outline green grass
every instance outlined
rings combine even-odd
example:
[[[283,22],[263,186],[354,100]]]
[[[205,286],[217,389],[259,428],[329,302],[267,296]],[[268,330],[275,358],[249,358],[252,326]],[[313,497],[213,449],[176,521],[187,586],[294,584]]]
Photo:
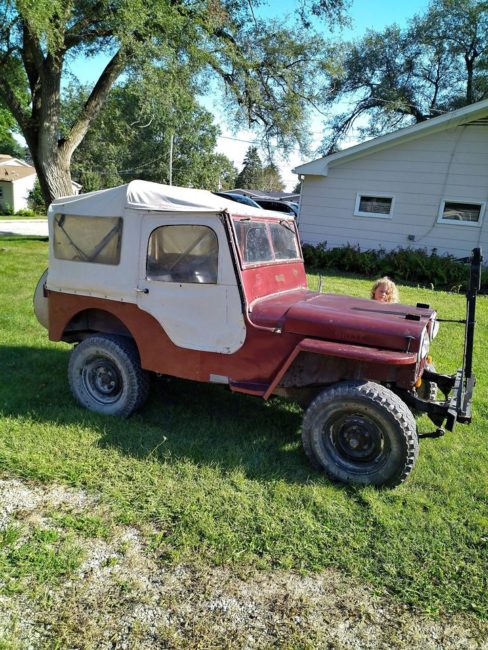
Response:
[[[415,605],[428,612],[468,612],[484,619],[488,615],[486,582],[488,547],[486,426],[488,421],[487,360],[485,349],[488,339],[488,298],[479,298],[474,367],[478,378],[471,426],[460,426],[442,439],[422,439],[419,461],[407,482],[391,492],[333,485],[309,467],[300,445],[301,409],[277,398],[267,403],[251,397],[230,394],[220,387],[175,380],[154,382],[145,410],[126,421],[96,415],[77,406],[70,395],[66,374],[70,346],[51,343],[32,313],[32,294],[38,278],[47,265],[47,243],[14,237],[0,239],[0,371],[0,474],[79,486],[101,495],[108,518],[61,516],[55,521],[61,532],[58,539],[35,538],[36,557],[18,556],[19,540],[9,531],[2,556],[4,570],[19,578],[30,570],[36,581],[55,578],[76,565],[77,553],[69,546],[70,530],[106,538],[112,522],[139,525],[164,563],[232,564],[238,572],[256,566],[266,570],[289,568],[312,572],[333,566],[408,604]],[[450,373],[457,369],[462,353],[462,325],[443,324],[432,349],[437,369]],[[407,303],[428,302],[437,308],[442,318],[464,318],[464,297],[400,286],[401,300]],[[323,290],[367,296],[372,281],[331,275],[324,279]],[[61,547],[65,548],[61,568],[48,553]],[[425,417],[418,422],[421,433],[434,428]],[[51,573],[40,571],[36,558],[52,567]]]
[[[3,215],[0,214],[0,221],[7,220],[7,221],[28,220],[32,220],[47,219],[46,213],[40,214],[35,213],[31,214],[25,214]]]
[[[61,534],[54,530],[35,526],[30,534],[23,536],[21,527],[7,527],[0,533],[0,573],[2,577],[2,592],[9,594],[15,593],[23,590],[26,581],[31,585],[40,586],[46,584],[54,584],[59,580],[71,575],[80,566],[83,556],[82,548],[75,543],[68,534]]]

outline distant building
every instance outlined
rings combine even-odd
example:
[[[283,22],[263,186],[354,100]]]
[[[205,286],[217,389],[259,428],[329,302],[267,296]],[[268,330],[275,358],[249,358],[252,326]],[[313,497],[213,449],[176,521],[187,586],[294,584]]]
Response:
[[[8,155],[0,155],[0,208],[6,209],[10,208],[14,212],[28,207],[27,201],[29,192],[33,189],[36,178],[36,173],[35,168],[23,161]]]
[[[329,249],[349,244],[365,249],[393,249],[397,247],[423,248],[462,257],[467,256],[474,247],[481,246],[488,250],[488,229],[486,211],[488,199],[488,99],[371,140],[297,167],[293,171],[303,177],[299,219],[298,223],[302,241],[314,244],[326,242]]]
[[[22,209],[28,209],[28,197],[29,193],[33,188],[37,177],[35,168],[24,161],[6,154],[0,154],[0,210],[11,209],[14,213]],[[72,181],[73,193],[78,194],[81,188],[79,184]]]

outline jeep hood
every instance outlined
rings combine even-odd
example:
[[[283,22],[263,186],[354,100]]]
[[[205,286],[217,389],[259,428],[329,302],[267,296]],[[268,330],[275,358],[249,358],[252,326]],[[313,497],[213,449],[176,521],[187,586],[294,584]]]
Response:
[[[256,302],[252,307],[250,319],[254,324],[273,328],[284,333],[296,334],[301,336],[393,350],[418,352],[422,333],[429,321],[435,319],[435,311],[427,307],[415,307],[399,304],[386,304],[372,300],[332,294],[323,294],[305,290],[300,290],[264,298]]]

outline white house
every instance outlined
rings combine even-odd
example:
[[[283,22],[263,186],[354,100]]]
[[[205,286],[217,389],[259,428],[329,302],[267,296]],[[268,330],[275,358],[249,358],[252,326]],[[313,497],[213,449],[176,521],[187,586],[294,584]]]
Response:
[[[35,168],[24,161],[5,154],[0,154],[0,214],[2,209],[9,208],[14,212],[28,208],[28,197],[29,193],[33,188],[37,177]],[[73,194],[79,194],[82,186],[76,182],[72,181]]]
[[[486,210],[488,199],[488,99],[458,110],[371,140],[339,152],[296,167],[293,171],[303,176],[299,221],[299,228],[303,242],[315,244],[326,242],[330,248],[351,244],[364,249],[407,247],[423,248],[457,256],[467,256],[474,247],[481,246],[488,250],[488,228]]]
[[[27,200],[29,192],[33,189],[36,178],[36,173],[35,168],[23,161],[8,155],[0,154],[0,208],[10,208],[15,212],[19,210],[28,208]]]

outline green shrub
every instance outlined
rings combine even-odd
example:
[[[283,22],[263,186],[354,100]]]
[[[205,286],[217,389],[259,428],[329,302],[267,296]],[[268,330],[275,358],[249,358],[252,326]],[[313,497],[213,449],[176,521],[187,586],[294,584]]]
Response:
[[[308,244],[303,245],[304,260],[307,267],[312,270],[322,271],[330,269],[368,276],[378,277],[386,275],[397,281],[423,285],[457,292],[465,289],[469,274],[469,268],[467,264],[459,261],[451,255],[438,255],[435,249],[430,254],[424,249],[398,248],[389,252],[383,249],[361,251],[359,246],[353,246],[349,244],[340,248],[327,249],[327,241],[315,246]],[[484,293],[488,293],[488,268],[484,268],[482,272],[481,289]]]
[[[7,203],[3,204],[0,204],[0,215],[8,216],[12,216],[13,214],[13,209],[11,205]]]
[[[35,212],[31,209],[19,209],[15,214],[16,216],[27,217],[31,217],[35,216]]]
[[[37,178],[33,187],[30,191],[28,195],[28,199],[29,208],[36,213],[45,213],[46,207],[38,179]]]

